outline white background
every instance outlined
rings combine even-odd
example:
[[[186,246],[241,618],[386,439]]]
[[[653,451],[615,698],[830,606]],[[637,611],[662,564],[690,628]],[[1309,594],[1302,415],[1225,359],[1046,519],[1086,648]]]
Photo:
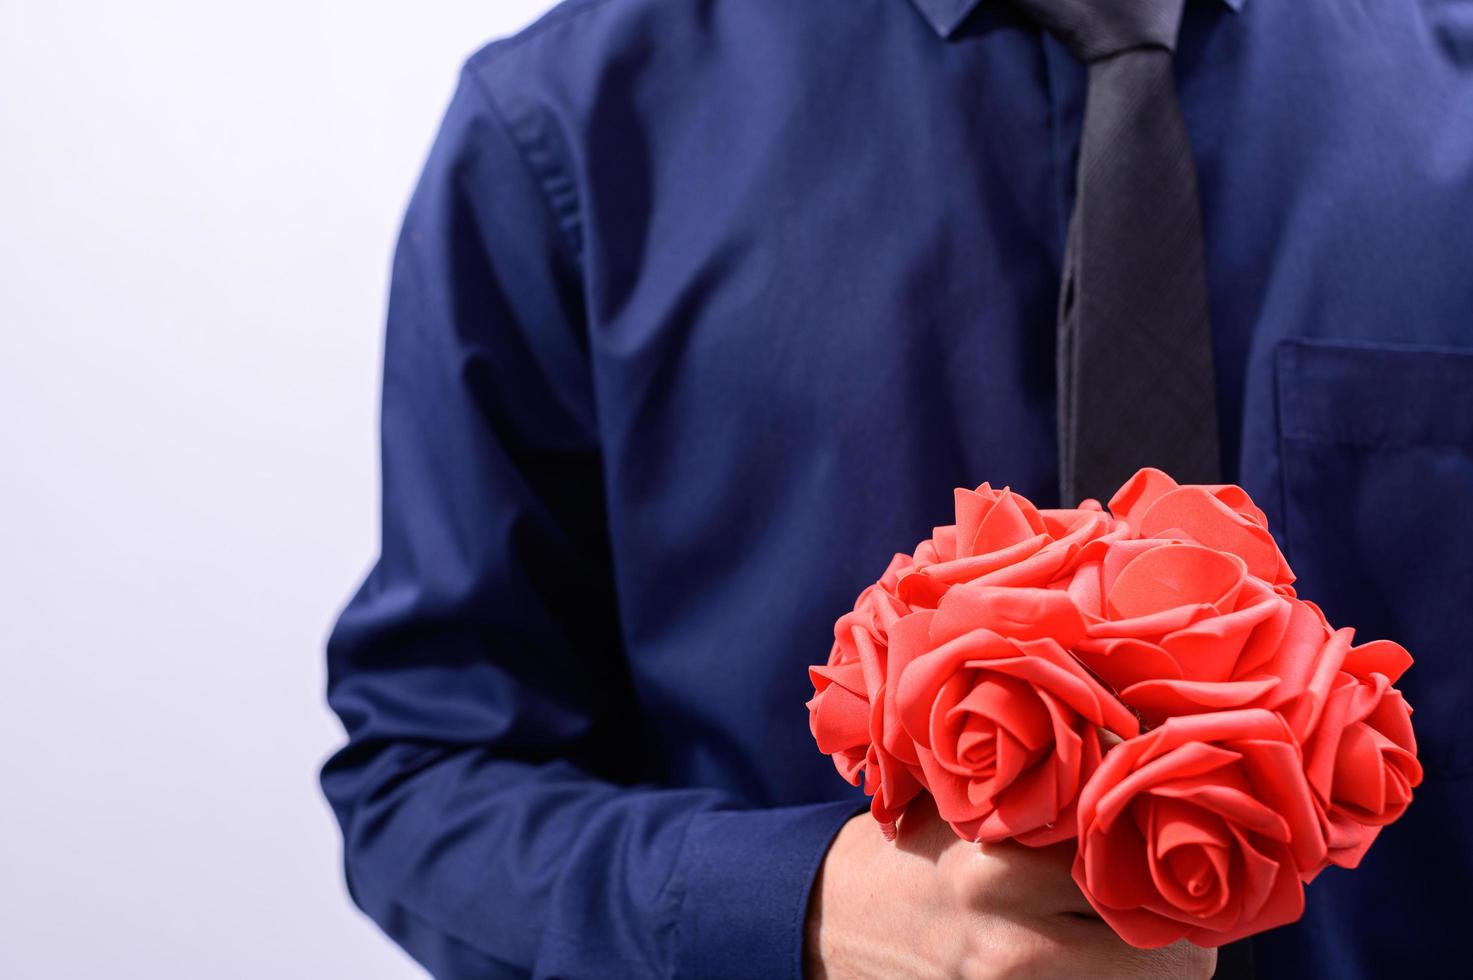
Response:
[[[18,980],[404,978],[424,975],[350,906],[340,879],[338,833],[316,786],[316,768],[341,737],[323,702],[322,640],[335,612],[367,567],[376,545],[376,383],[389,259],[399,217],[465,55],[531,20],[550,0],[409,3],[0,0],[0,975]]]

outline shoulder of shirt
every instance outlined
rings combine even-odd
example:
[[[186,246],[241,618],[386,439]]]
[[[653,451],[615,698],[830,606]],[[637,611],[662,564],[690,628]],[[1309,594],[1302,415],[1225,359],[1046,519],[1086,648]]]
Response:
[[[576,171],[580,155],[571,145],[580,139],[580,127],[564,123],[584,118],[597,109],[575,93],[590,91],[589,81],[601,78],[606,64],[617,63],[628,49],[644,47],[670,32],[672,25],[686,24],[713,4],[745,0],[564,0],[518,32],[485,44],[464,62],[461,75],[520,154],[527,169],[541,189],[575,257],[582,252],[583,223]]]
[[[562,0],[530,24],[513,34],[488,42],[468,58],[465,67],[471,73],[496,73],[498,68],[508,63],[515,63],[528,56],[562,48],[583,48],[590,44],[597,45],[624,25],[655,19],[679,9],[709,4],[712,0]]]
[[[606,63],[625,61],[625,55],[634,55],[642,66],[659,69],[659,63],[668,60],[688,67],[683,55],[689,53],[691,43],[735,30],[764,29],[790,31],[801,25],[817,30],[850,7],[850,0],[563,0],[532,23],[511,35],[485,44],[467,59],[464,69],[484,83],[533,88],[543,82],[594,71]],[[722,62],[724,55],[709,60]]]
[[[613,180],[630,180],[629,168],[638,166],[637,154],[608,152],[607,142],[646,123],[674,132],[695,124],[691,116],[705,112],[703,101],[687,93],[746,85],[763,70],[764,45],[781,36],[800,48],[810,30],[816,39],[835,14],[845,9],[851,0],[565,0],[521,31],[482,47],[465,61],[461,78],[517,150],[543,190],[577,254],[581,249],[583,230],[582,202],[602,174],[613,172]],[[740,39],[724,36],[734,31],[743,33]]]
[[[588,20],[588,15],[602,8],[611,7],[615,8],[649,4],[649,0],[563,0],[553,5],[530,23],[511,34],[488,42],[468,58],[468,64],[473,65],[509,55],[517,49],[537,42],[545,36]]]

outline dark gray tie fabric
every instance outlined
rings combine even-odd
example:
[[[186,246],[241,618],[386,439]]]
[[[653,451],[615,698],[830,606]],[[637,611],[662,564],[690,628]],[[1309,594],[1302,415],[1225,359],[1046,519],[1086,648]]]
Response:
[[[1013,0],[1024,13],[1055,36],[1088,68],[1088,88],[1077,174],[1077,197],[1068,232],[1058,316],[1059,459],[1062,506],[1072,506],[1086,496],[1104,501],[1141,466],[1156,466],[1185,483],[1217,483],[1221,478],[1212,347],[1195,165],[1175,90],[1172,59],[1184,0]],[[1219,949],[1216,978],[1250,980],[1255,974],[1251,942],[1245,940]]]
[[[1058,315],[1058,435],[1062,506],[1072,506],[1085,496],[1105,500],[1141,466],[1156,466],[1184,483],[1220,483],[1220,461],[1211,339],[1195,166],[1176,94],[1172,57],[1184,0],[1013,0],[1026,15],[1057,37],[1088,69],[1088,89],[1077,173],[1077,197],[1068,232]]]

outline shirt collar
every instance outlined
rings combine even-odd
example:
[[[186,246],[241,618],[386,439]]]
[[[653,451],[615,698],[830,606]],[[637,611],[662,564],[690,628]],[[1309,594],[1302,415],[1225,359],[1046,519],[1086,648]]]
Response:
[[[951,36],[962,23],[983,0],[912,0],[925,18],[942,38]],[[1219,0],[1235,11],[1240,9],[1245,0]]]

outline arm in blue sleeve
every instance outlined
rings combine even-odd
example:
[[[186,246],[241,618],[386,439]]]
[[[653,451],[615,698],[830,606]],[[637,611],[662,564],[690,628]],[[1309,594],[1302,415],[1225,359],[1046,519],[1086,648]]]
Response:
[[[714,790],[665,787],[652,769],[624,666],[612,589],[578,260],[572,243],[478,78],[464,75],[409,207],[396,252],[389,305],[382,402],[382,545],[380,558],[334,628],[328,646],[330,703],[345,725],[349,741],[324,767],[322,783],[342,827],[348,887],[358,904],[437,977],[800,976],[806,894],[819,860],[853,804],[754,810]]]

